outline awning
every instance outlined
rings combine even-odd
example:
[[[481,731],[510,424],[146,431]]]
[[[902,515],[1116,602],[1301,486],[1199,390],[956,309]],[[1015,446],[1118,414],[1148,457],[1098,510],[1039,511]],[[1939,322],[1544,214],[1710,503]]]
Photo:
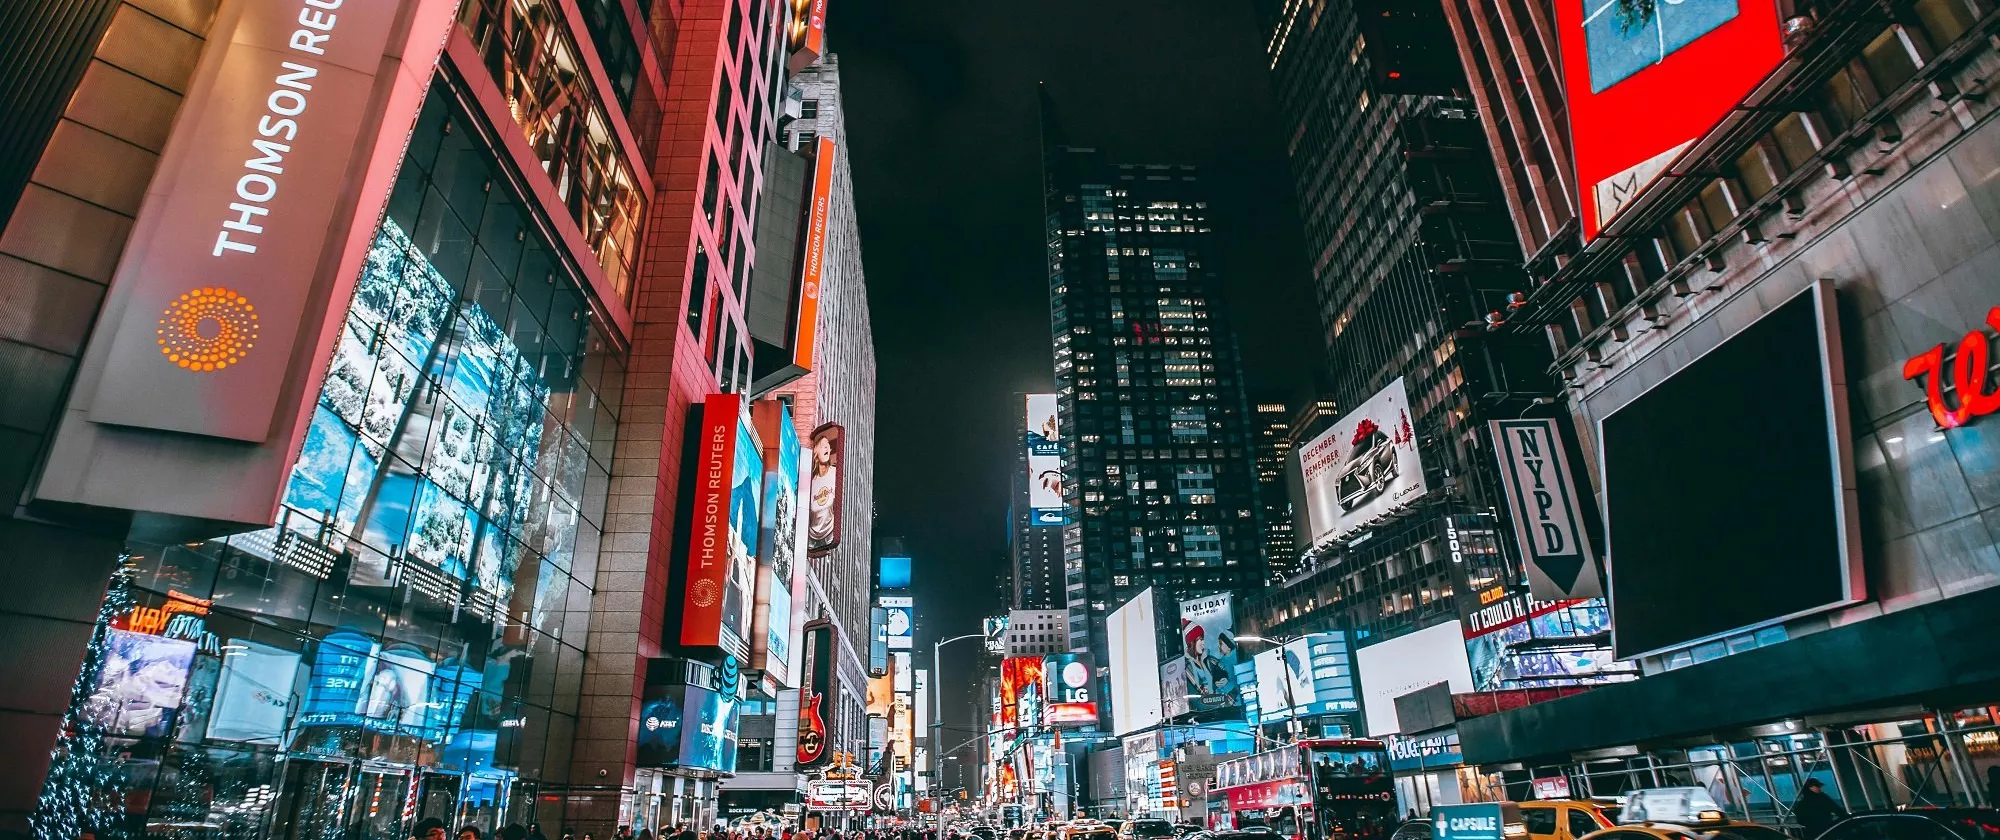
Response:
[[[1466,764],[1525,762],[1567,763],[1571,754],[1627,745],[1644,747],[1712,735],[1719,740],[1743,728],[1790,719],[1920,703],[1948,707],[2000,700],[2000,587],[1988,589],[1805,635],[1783,643],[1552,701],[1457,723]]]

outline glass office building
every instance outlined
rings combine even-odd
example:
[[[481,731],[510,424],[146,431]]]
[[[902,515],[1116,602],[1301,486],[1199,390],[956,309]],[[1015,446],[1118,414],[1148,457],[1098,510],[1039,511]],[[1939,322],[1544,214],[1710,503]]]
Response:
[[[536,810],[544,786],[566,784],[582,679],[583,643],[621,387],[619,363],[564,253],[552,244],[453,88],[439,81],[430,92],[348,310],[304,443],[272,528],[194,544],[130,543],[78,684],[72,720],[44,795],[43,820],[69,810],[97,837],[124,837],[179,829],[217,837],[403,838],[424,817],[490,831],[509,823],[561,822]]]

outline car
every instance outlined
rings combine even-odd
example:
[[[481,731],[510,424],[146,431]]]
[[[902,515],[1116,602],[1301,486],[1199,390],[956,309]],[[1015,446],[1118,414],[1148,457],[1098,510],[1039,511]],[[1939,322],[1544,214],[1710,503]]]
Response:
[[[1559,799],[1519,802],[1518,807],[1530,840],[1576,840],[1586,835],[1616,825],[1617,804],[1587,799]]]
[[[1175,836],[1174,824],[1164,819],[1152,818],[1141,818],[1127,821],[1119,829],[1117,833],[1118,840],[1150,840],[1154,838],[1171,838]]]
[[[1839,821],[1818,836],[1817,840],[1986,840],[2000,834],[2000,810],[1989,808],[1912,808],[1899,811],[1857,813]]]
[[[1426,818],[1417,818],[1406,821],[1391,834],[1389,840],[1431,840],[1433,833],[1432,819]]]
[[[1064,827],[1059,833],[1057,840],[1117,840],[1117,833],[1110,827],[1102,823],[1078,821]]]

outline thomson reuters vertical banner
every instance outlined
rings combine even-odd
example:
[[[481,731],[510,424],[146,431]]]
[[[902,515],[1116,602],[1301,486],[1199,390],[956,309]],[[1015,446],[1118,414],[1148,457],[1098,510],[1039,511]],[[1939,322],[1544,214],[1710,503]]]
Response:
[[[106,325],[111,354],[96,387],[88,418],[93,422],[173,431],[256,442],[266,438],[292,365],[294,344],[312,337],[302,319],[308,312],[344,190],[354,187],[344,177],[368,148],[358,143],[400,9],[409,3],[330,0],[257,0],[224,4],[226,43],[210,42],[216,52],[179,122],[190,138],[168,152],[142,211],[154,225],[134,233],[115,281],[123,290],[123,308]]]
[[[458,4],[452,0],[224,0],[112,280],[36,494],[37,498],[240,523],[268,524],[307,421],[330,352]],[[230,476],[227,482],[187,482],[194,472]]]
[[[697,427],[700,435],[694,446],[695,471],[692,477],[689,540],[679,644],[692,647],[721,647],[738,656],[747,656],[757,572],[754,551],[761,530],[758,517],[763,479],[760,452],[746,420],[744,396],[736,394],[711,394],[705,398]]]
[[[815,160],[815,173],[804,245],[804,255],[792,353],[794,365],[804,370],[811,371],[815,360],[818,309],[822,290],[837,148],[832,137],[819,137]]]

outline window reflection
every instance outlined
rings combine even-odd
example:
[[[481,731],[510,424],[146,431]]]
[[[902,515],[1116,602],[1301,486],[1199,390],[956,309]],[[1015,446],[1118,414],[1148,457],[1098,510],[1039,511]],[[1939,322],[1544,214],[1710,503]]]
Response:
[[[608,113],[585,72],[574,37],[561,22],[561,10],[546,0],[467,0],[459,17],[506,99],[511,112],[571,216],[581,229],[619,299],[627,298],[637,255],[636,246],[646,202],[620,149]]]

